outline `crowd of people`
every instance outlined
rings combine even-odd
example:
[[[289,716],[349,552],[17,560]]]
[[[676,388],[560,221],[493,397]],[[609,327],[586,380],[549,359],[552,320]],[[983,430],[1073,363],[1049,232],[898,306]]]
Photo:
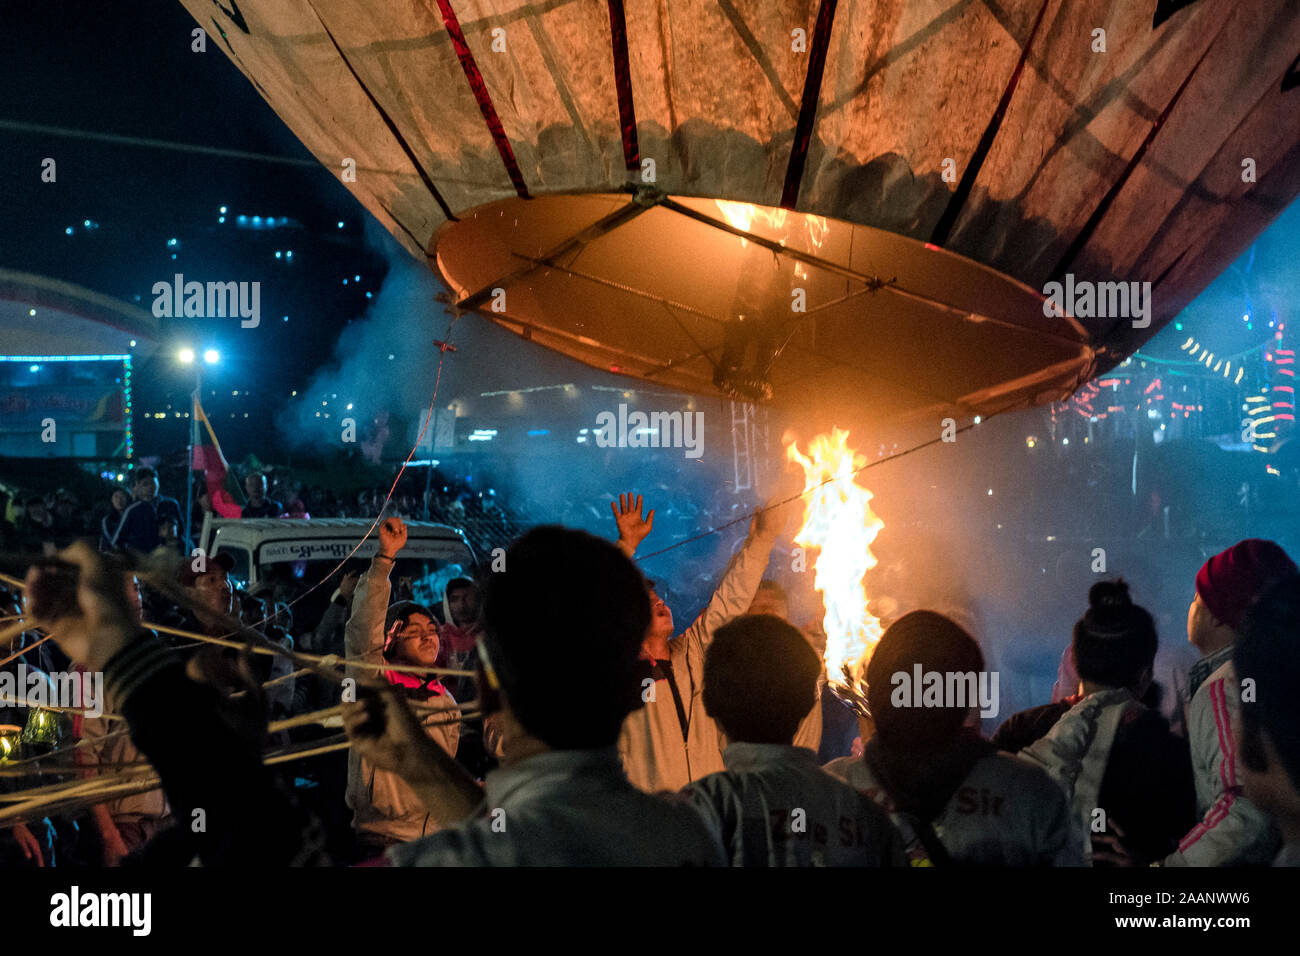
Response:
[[[662,595],[666,582],[646,580],[635,559],[656,520],[637,495],[618,496],[606,537],[554,524],[523,533],[490,569],[449,582],[435,607],[402,599],[389,577],[408,540],[401,516],[381,518],[377,552],[365,567],[341,567],[323,615],[311,622],[232,583],[228,558],[182,562],[166,587],[140,555],[170,547],[166,526],[178,517],[150,469],[139,469],[115,525],[32,568],[23,587],[5,591],[3,617],[37,625],[0,646],[1,670],[102,674],[108,692],[104,716],[3,703],[4,793],[151,764],[159,779],[142,792],[36,810],[0,834],[0,862],[10,865],[209,864],[909,866],[1173,866],[1300,865],[1300,569],[1276,543],[1249,538],[1209,558],[1194,579],[1185,637],[1200,652],[1172,724],[1155,708],[1156,625],[1122,580],[1099,579],[1081,601],[1054,700],[1008,717],[989,740],[981,735],[977,704],[953,690],[986,671],[979,641],[949,616],[920,608],[889,620],[857,687],[828,693],[823,633],[791,624],[784,590],[766,575],[775,543],[786,533],[792,502],[757,509],[699,616],[680,632]],[[846,713],[856,715],[857,739],[826,752],[827,729]],[[248,478],[253,513],[280,508],[259,476]],[[923,702],[898,688],[913,676],[928,687]]]
[[[527,520],[518,507],[510,507],[492,487],[480,489],[449,475],[437,474],[437,482],[422,474],[404,475],[391,497],[387,486],[364,486],[344,493],[292,478],[284,471],[251,468],[243,473],[240,518],[377,518],[381,513],[413,520],[438,520],[464,528],[476,551],[507,543]],[[49,490],[4,489],[0,484],[0,548],[38,554],[48,546],[63,547],[82,537],[98,537],[102,549],[123,548],[146,550],[156,536],[179,550],[185,527],[185,488],[163,491],[157,469],[146,466],[135,468],[124,483],[103,482],[102,491],[88,499],[65,487]],[[192,535],[214,508],[201,473],[196,473],[190,505]],[[142,501],[149,503],[147,508],[134,507]]]
[[[563,525],[599,533],[604,519],[599,501],[570,495],[557,502],[538,500],[524,485],[507,490],[477,467],[468,476],[441,469],[411,469],[398,475],[397,483],[367,484],[339,491],[293,477],[289,469],[262,467],[252,458],[253,467],[236,469],[242,491],[240,518],[344,518],[374,520],[382,515],[445,523],[460,530],[477,556],[504,547],[544,516]],[[0,551],[35,554],[64,547],[83,537],[98,538],[100,550],[129,549],[148,552],[160,545],[180,555],[198,546],[205,515],[217,516],[201,472],[191,476],[194,486],[190,502],[190,539],[185,540],[185,487],[168,487],[158,469],[144,465],[131,471],[122,482],[103,481],[93,494],[64,487],[37,489],[0,485]],[[744,514],[745,502],[726,492],[698,502],[692,495],[693,487],[677,486],[665,474],[655,483],[661,526],[673,540],[692,536],[701,528],[718,527]],[[685,609],[703,606],[712,590],[711,553],[686,555],[675,568],[672,602]]]

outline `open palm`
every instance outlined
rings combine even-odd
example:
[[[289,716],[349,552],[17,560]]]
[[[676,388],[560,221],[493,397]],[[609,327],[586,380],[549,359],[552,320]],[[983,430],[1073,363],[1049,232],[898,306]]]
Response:
[[[655,511],[653,509],[643,516],[643,496],[628,493],[619,495],[618,502],[610,502],[619,533],[620,542],[629,545],[633,550],[652,530]]]

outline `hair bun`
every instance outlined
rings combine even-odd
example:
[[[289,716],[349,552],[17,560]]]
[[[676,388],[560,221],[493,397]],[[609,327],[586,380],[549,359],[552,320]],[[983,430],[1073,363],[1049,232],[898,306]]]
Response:
[[[1095,584],[1089,589],[1089,606],[1091,611],[1106,613],[1111,613],[1124,610],[1133,606],[1129,593],[1129,587],[1123,579],[1118,579],[1114,581],[1102,581]]]

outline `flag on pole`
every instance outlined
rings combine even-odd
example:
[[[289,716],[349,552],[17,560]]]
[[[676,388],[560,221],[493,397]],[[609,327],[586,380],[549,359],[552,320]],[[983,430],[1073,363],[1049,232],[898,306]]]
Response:
[[[193,413],[197,432],[193,447],[192,470],[204,472],[206,489],[216,515],[225,518],[237,518],[241,516],[244,496],[225,459],[211,424],[203,410],[197,394],[193,395]]]

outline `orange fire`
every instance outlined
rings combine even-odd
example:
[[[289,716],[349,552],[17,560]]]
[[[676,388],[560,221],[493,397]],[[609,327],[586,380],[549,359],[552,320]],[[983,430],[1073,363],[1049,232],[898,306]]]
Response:
[[[824,656],[829,682],[842,688],[855,686],[883,629],[878,619],[868,611],[864,577],[878,562],[869,548],[884,525],[870,508],[871,492],[856,483],[853,474],[866,464],[866,458],[848,446],[849,432],[837,428],[813,439],[805,456],[792,440],[787,447],[787,458],[800,464],[805,472],[805,520],[794,540],[798,546],[817,549],[814,586],[823,596],[827,644]]]
[[[777,233],[776,239],[783,245],[788,241],[792,229],[797,228],[800,220],[810,243],[816,250],[821,248],[829,231],[829,223],[826,217],[810,214],[790,213],[785,208],[758,206],[751,203],[722,200],[714,200],[715,204],[726,220],[734,228],[749,232],[755,222]],[[742,248],[748,247],[748,240],[741,239]]]

